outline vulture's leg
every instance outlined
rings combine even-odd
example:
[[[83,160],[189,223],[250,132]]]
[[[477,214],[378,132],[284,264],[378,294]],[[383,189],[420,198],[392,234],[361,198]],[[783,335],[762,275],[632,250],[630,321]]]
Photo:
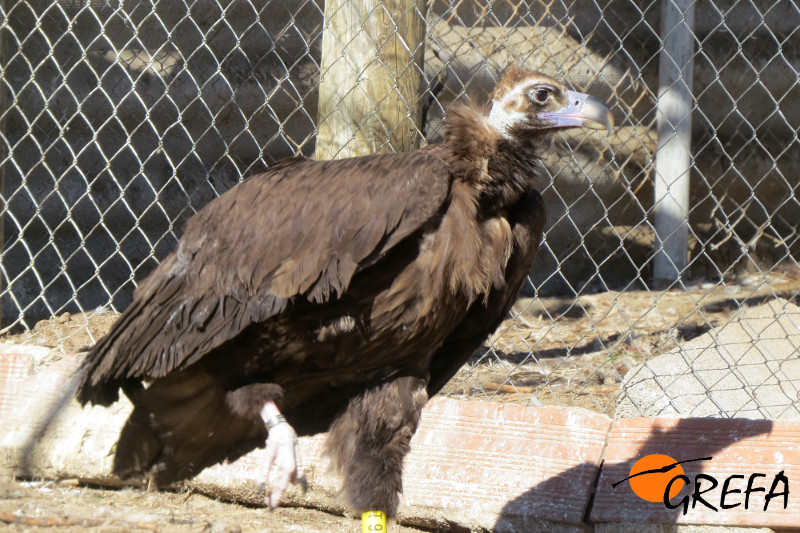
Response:
[[[272,508],[277,507],[290,482],[299,483],[305,490],[306,484],[299,452],[299,444],[295,430],[281,413],[275,402],[281,399],[283,391],[279,385],[272,383],[257,383],[242,387],[227,394],[226,401],[231,410],[238,415],[262,419],[267,428],[266,450],[267,454],[265,482],[269,480],[269,475],[274,465],[276,469],[276,476],[271,493],[267,501]]]
[[[410,447],[410,441],[416,429],[422,408],[427,401],[426,381],[418,377],[404,376],[371,388],[351,400],[344,412],[337,417],[330,429],[327,445],[327,450],[335,467],[344,478],[343,496],[351,510],[362,514],[362,521],[366,524],[371,511],[381,511],[391,518],[396,515],[402,483],[402,462]]]
[[[269,499],[269,505],[274,508],[278,506],[281,498],[290,483],[300,483],[305,487],[304,473],[300,455],[298,438],[294,429],[280,412],[272,400],[266,402],[260,412],[261,416],[268,428],[268,437],[266,443],[267,460],[266,465],[266,476],[268,477],[272,467],[276,467],[277,473]]]

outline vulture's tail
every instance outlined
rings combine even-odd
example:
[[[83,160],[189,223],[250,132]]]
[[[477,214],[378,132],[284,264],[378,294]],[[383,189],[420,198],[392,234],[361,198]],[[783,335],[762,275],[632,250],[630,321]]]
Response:
[[[130,395],[134,408],[122,430],[117,445],[113,468],[114,473],[123,479],[149,476],[159,487],[192,477],[208,466],[227,460],[234,460],[250,450],[264,445],[267,433],[262,420],[250,413],[236,413],[231,405],[229,392],[214,378],[201,370],[186,369],[156,380],[148,387],[133,391]]]

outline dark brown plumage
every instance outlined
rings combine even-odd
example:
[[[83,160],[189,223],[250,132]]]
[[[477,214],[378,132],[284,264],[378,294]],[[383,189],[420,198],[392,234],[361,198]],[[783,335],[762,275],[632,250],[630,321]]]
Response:
[[[195,475],[205,467],[263,445],[268,434],[259,413],[265,402],[274,401],[300,436],[329,430],[328,449],[343,478],[343,498],[353,511],[382,510],[391,516],[396,512],[403,460],[427,398],[438,391],[504,318],[525,278],[541,240],[545,220],[544,205],[535,187],[539,174],[536,147],[541,136],[557,127],[608,125],[608,110],[594,101],[577,114],[569,110],[573,96],[558,82],[534,72],[514,68],[498,84],[490,117],[469,106],[450,111],[445,142],[410,153],[371,156],[338,161],[287,160],[276,164],[213,201],[190,219],[179,245],[137,289],[133,302],[110,331],[87,356],[77,397],[81,403],[112,404],[122,387],[135,408],[121,433],[113,468],[122,477],[146,475],[163,485]]]

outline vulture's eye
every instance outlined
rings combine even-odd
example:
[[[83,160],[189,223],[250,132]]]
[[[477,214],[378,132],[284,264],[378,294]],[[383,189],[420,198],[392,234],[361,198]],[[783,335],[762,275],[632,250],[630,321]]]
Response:
[[[531,93],[532,98],[539,104],[543,104],[549,99],[551,92],[548,88],[539,87],[539,88],[534,89]]]

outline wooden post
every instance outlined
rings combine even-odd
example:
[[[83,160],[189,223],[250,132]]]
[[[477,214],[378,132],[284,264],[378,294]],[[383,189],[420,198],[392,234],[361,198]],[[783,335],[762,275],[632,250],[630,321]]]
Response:
[[[315,159],[343,158],[376,153],[409,151],[418,147],[421,140],[420,123],[424,30],[424,0],[326,0],[322,47],[322,54]]]
[[[654,278],[657,283],[678,281],[688,262],[689,177],[692,164],[691,141],[691,113],[694,106],[692,91],[693,82],[694,24],[695,0],[662,0],[662,31],[663,48],[660,53],[659,64],[659,91],[657,109],[658,145],[655,162],[655,189],[654,222],[656,235],[654,265]]]

